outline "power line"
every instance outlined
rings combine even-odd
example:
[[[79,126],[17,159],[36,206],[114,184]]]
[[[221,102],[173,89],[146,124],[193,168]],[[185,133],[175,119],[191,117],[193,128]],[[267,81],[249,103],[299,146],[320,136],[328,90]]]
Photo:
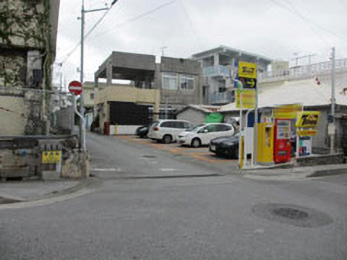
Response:
[[[115,25],[111,28],[105,31],[95,35],[96,36],[100,36],[104,34],[115,30],[121,27],[125,26],[130,23],[134,22],[141,19],[142,18],[151,14],[164,8],[165,7],[170,5],[177,1],[176,0],[172,0],[156,7],[155,8],[141,14],[123,22]]]
[[[326,46],[330,46],[329,45],[325,38],[323,38],[321,34],[318,30],[324,31],[342,40],[342,36],[327,28],[315,22],[314,22],[301,13],[295,5],[288,0],[285,0],[287,4],[287,5],[281,2],[279,2],[275,0],[270,0],[270,1],[292,13],[298,17],[306,23],[316,35],[322,39],[326,45]]]
[[[173,4],[176,0],[172,0],[172,1],[164,3],[165,4],[160,5],[155,8],[148,11],[132,18],[124,22],[118,24],[114,26],[111,27],[114,28],[100,33],[94,36],[99,36],[119,28],[120,27],[125,26],[129,23],[136,21],[161,9],[169,5]],[[107,15],[108,11],[94,24],[94,26],[85,34],[84,39],[86,39],[93,31],[102,21],[105,17]],[[62,62],[66,62],[70,57],[79,47],[81,43],[80,40],[74,47],[66,56]]]
[[[88,39],[87,38],[95,29],[104,19],[111,9],[112,8],[110,8],[106,10],[106,11],[92,27],[84,36],[84,39]],[[81,44],[81,41],[79,41],[74,47],[66,56],[63,60],[62,63],[65,63],[72,54],[78,49]]]

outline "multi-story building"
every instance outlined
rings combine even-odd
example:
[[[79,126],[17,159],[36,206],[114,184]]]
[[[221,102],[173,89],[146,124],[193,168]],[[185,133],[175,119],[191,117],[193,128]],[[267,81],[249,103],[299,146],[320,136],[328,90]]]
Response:
[[[2,108],[0,112],[0,118],[1,124],[0,131],[0,135],[4,136],[8,135],[41,134],[45,133],[48,128],[47,119],[47,109],[44,108],[44,98],[41,90],[50,89],[51,81],[51,66],[54,60],[55,56],[58,17],[60,0],[35,1],[15,0],[4,0],[0,2],[0,15],[1,19],[0,28],[0,101]]]
[[[146,89],[156,89],[160,90],[160,117],[172,117],[174,111],[190,104],[202,104],[202,72],[199,62],[189,59],[184,59],[165,57],[161,57],[161,62],[156,64],[155,56],[151,55],[117,52],[113,52],[99,68],[95,75],[95,88],[98,89],[99,85],[98,80],[102,78],[106,79],[107,85],[111,86],[113,80],[127,80],[132,87]]]
[[[192,55],[192,58],[200,63],[203,71],[204,80],[203,89],[203,100],[204,104],[218,105],[230,103],[234,101],[234,84],[231,79],[235,67],[235,63],[239,61],[257,63],[258,75],[261,78],[263,74],[267,72],[268,68],[272,61],[271,59],[255,54],[232,48],[220,45],[222,46]]]

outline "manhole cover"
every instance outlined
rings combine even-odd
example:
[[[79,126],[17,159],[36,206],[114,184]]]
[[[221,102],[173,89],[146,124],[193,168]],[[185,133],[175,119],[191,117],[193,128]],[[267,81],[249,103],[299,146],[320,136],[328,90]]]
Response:
[[[315,227],[327,225],[333,222],[330,216],[322,212],[316,210],[295,205],[270,203],[268,204],[259,204],[253,207],[252,211],[256,215],[263,218],[274,221],[288,224],[301,227]]]
[[[297,220],[301,219],[305,219],[309,217],[309,215],[307,212],[293,208],[287,207],[281,207],[279,208],[275,208],[273,212],[275,214],[281,217]]]
[[[150,155],[145,155],[141,157],[145,158],[156,158],[156,156]]]

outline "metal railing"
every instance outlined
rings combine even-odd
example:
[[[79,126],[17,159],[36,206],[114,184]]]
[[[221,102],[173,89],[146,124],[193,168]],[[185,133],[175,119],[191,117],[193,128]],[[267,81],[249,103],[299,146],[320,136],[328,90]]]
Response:
[[[203,68],[203,72],[205,77],[220,76],[229,76],[230,72],[229,74],[230,68],[228,66],[218,65],[216,66],[212,66]]]
[[[212,104],[216,104],[229,103],[233,102],[233,96],[231,92],[228,91],[224,92],[220,92],[222,93],[216,92],[209,95],[209,103]]]
[[[286,80],[290,80],[310,78],[319,75],[330,74],[332,67],[332,61],[328,61],[314,64],[293,67],[288,70],[279,71],[275,73],[271,72],[267,72],[262,74],[258,76],[258,81],[267,81]],[[336,72],[343,71],[347,71],[347,58],[343,59],[339,59],[335,61]]]

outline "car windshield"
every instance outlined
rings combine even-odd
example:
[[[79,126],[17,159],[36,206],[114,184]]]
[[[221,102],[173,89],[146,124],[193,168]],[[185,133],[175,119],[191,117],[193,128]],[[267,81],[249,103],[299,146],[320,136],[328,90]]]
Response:
[[[202,127],[206,125],[204,124],[198,124],[200,125],[195,125],[190,128],[189,128],[185,131],[196,132]]]

